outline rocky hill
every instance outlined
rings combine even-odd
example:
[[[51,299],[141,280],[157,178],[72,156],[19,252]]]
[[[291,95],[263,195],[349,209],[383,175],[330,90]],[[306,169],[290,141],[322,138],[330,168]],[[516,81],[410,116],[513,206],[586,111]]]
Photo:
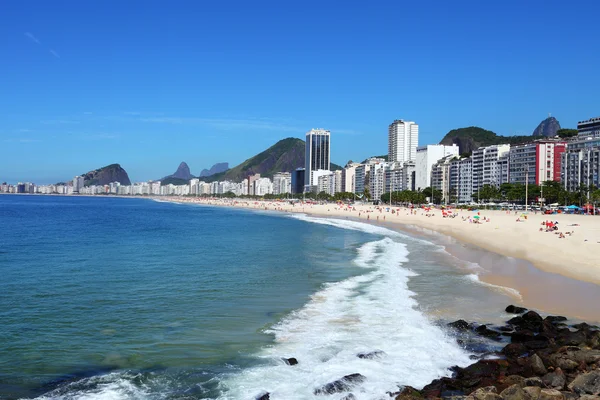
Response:
[[[188,180],[193,178],[193,176],[190,171],[190,169],[186,162],[181,162],[175,173],[167,177],[170,177]]]
[[[456,129],[449,131],[440,142],[440,144],[449,145],[455,144],[458,145],[460,154],[470,153],[475,149],[482,146],[487,146],[497,144],[508,144],[515,145],[530,142],[533,138],[530,136],[503,136],[482,128],[473,126],[469,127]]]
[[[552,137],[556,136],[558,131],[561,129],[561,125],[557,119],[553,117],[549,117],[541,122],[536,128],[531,136],[540,137]]]
[[[298,168],[304,167],[305,161],[305,142],[297,138],[286,138],[278,142],[264,151],[250,158],[238,165],[224,172],[217,173],[202,179],[206,181],[217,181],[228,180],[238,182],[250,175],[258,173],[263,177],[267,177],[272,178],[273,174],[277,172],[291,172]],[[339,165],[331,163],[331,170],[337,170],[342,169]]]
[[[229,168],[229,163],[227,162],[223,162],[221,163],[217,163],[213,165],[210,169],[203,169],[200,174],[199,176],[200,178],[213,175],[222,172],[227,171]]]
[[[83,175],[84,179],[84,186],[97,185],[106,185],[112,182],[118,182],[122,185],[131,185],[131,182],[126,171],[118,164],[113,164],[88,172]]]

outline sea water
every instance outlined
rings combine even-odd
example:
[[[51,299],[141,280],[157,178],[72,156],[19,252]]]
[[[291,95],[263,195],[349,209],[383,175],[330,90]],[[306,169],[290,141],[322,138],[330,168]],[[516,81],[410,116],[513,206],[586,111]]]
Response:
[[[360,373],[367,379],[351,389],[357,399],[380,399],[404,385],[420,387],[438,377],[450,374],[449,366],[470,364],[469,351],[459,346],[444,324],[453,318],[501,320],[501,306],[518,299],[518,293],[479,282],[476,264],[462,262],[444,251],[444,247],[420,237],[357,221],[151,201],[146,199],[40,196],[0,196],[0,399],[34,398],[49,399],[253,399],[268,391],[273,399],[313,399],[315,389],[351,373]],[[294,356],[300,363],[291,367],[282,359]],[[375,353],[375,358],[358,358],[359,353]],[[329,396],[332,400],[345,396],[348,391]]]

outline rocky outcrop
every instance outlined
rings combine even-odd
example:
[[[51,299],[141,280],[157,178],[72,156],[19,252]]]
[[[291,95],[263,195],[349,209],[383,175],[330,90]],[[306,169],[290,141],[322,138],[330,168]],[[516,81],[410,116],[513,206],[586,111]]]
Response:
[[[350,390],[353,387],[365,381],[366,379],[364,376],[358,373],[347,375],[338,380],[334,381],[314,390],[314,394],[316,395],[331,394],[338,393]]]
[[[548,117],[539,124],[533,132],[532,136],[537,137],[552,137],[556,136],[558,131],[561,129],[561,125],[557,119],[553,117]]]
[[[502,327],[490,327],[461,320],[449,324],[460,343],[465,343],[464,335],[475,337],[492,335],[488,330],[510,341],[498,352],[493,354],[494,359],[481,359],[466,368],[452,367],[453,375],[435,380],[421,390],[406,387],[399,393],[394,394],[397,400],[436,399],[473,400],[600,400],[600,361],[600,328],[585,323],[569,326],[564,323],[566,318],[559,316],[548,316],[544,318],[537,313],[509,305],[505,312],[523,314],[512,318]]]
[[[229,169],[229,165],[226,161],[222,163],[217,163],[213,165],[210,169],[203,169],[200,174],[199,177],[204,177],[227,171]]]
[[[118,182],[122,185],[131,185],[131,182],[126,171],[118,164],[113,164],[88,172],[83,175],[84,179],[84,186],[99,185],[107,185],[113,182]]]

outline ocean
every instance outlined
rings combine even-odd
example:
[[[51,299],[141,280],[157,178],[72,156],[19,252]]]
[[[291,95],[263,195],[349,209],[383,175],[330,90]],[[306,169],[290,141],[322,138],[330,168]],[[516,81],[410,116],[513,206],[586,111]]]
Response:
[[[441,376],[450,374],[449,366],[470,364],[470,350],[460,346],[445,325],[457,318],[498,323],[506,317],[501,310],[509,303],[518,302],[519,292],[479,282],[477,263],[461,260],[448,253],[443,244],[414,232],[402,232],[354,221],[154,201],[150,199],[0,195],[0,399],[254,399],[268,392],[272,399],[313,399],[315,389],[349,374],[359,373],[367,378],[351,390],[357,399],[381,399],[405,384],[420,387]],[[283,358],[296,357],[298,365],[289,366]],[[357,354],[377,352],[374,358],[358,358]],[[327,397],[336,400],[349,394],[345,391]]]

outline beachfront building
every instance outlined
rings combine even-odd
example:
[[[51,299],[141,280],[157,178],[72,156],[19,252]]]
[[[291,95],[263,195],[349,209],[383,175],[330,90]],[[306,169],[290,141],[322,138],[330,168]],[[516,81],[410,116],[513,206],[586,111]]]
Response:
[[[600,135],[600,117],[595,117],[597,118],[592,118],[588,120],[578,122],[577,127],[578,135]]]
[[[458,157],[457,155],[448,155],[437,162],[432,166],[431,175],[431,187],[441,191],[442,195],[442,201],[445,205],[458,200],[457,190],[459,182],[459,173],[460,171]]]
[[[319,178],[322,176],[330,175],[332,172],[328,170],[320,169],[319,170],[315,170],[311,171],[311,181],[315,183],[314,184],[310,186],[305,186],[306,189],[314,193],[319,193]]]
[[[501,168],[498,162],[500,158],[508,155],[510,151],[510,144],[505,144],[503,145],[494,145],[481,147],[473,151],[472,156],[472,194],[476,193],[485,185],[491,185],[499,188],[502,183],[508,183],[508,180],[502,182],[502,177]]]
[[[373,164],[370,166],[369,179],[369,188],[372,199],[379,200],[385,189],[385,175],[386,165],[385,161],[380,163]]]
[[[341,191],[346,192],[355,193],[355,184],[356,168],[361,164],[350,162],[341,170]]]
[[[292,193],[297,194],[302,193],[304,192],[305,180],[305,168],[299,168],[292,172],[291,183],[291,187]]]
[[[448,156],[458,156],[459,152],[459,147],[455,144],[450,146],[442,145],[429,145],[418,147],[416,151],[415,168],[416,166],[415,184],[417,190],[422,190],[431,185],[431,172],[432,166],[440,160]]]
[[[335,171],[334,172],[335,177],[334,186],[334,193],[338,193],[342,192],[342,172],[341,170],[337,170]]]
[[[268,178],[259,178],[253,182],[254,184],[254,195],[259,196],[263,196],[267,194],[272,194],[273,192],[273,185],[270,179]]]
[[[306,172],[305,177],[305,191],[310,191],[312,186],[316,186],[318,177],[314,177],[313,171],[322,170],[330,171],[330,131],[323,129],[312,129],[306,133],[305,152],[305,168]]]
[[[73,180],[73,193],[79,193],[80,189],[82,189],[84,186],[84,177],[82,176],[75,176]]]
[[[562,155],[566,150],[566,142],[558,139],[546,139],[527,144],[514,146],[510,148],[509,159],[509,175],[510,183],[523,184],[527,183],[540,185],[544,181],[560,181],[562,170]]]
[[[328,170],[327,173],[319,174],[317,180],[317,187],[316,192],[319,193],[324,192],[332,196],[335,194],[336,180],[336,174]]]
[[[248,194],[251,195],[255,195],[255,189],[254,182],[259,179],[261,178],[260,174],[255,174],[247,177],[246,179],[248,183]]]
[[[385,175],[385,184],[384,193],[398,192],[405,190],[403,176],[403,168],[401,163],[391,162],[386,164]]]
[[[365,187],[368,187],[368,178],[370,167],[370,165],[366,164],[360,164],[355,168],[354,181],[354,189],[355,189],[354,193],[360,194],[364,192]]]
[[[291,193],[291,173],[287,172],[279,172],[274,174],[273,179],[273,194],[278,195],[283,194],[287,194]]]
[[[590,120],[579,122],[578,127],[579,134],[568,142],[566,152],[562,154],[562,182],[566,190],[571,191],[576,191],[582,185],[591,185],[600,186],[600,158],[599,154],[600,150],[600,118],[594,118]]]
[[[416,151],[418,144],[418,137],[419,125],[412,121],[405,121],[400,119],[392,122],[388,128],[388,162],[398,162],[402,163],[410,161],[415,161],[416,155]]]

